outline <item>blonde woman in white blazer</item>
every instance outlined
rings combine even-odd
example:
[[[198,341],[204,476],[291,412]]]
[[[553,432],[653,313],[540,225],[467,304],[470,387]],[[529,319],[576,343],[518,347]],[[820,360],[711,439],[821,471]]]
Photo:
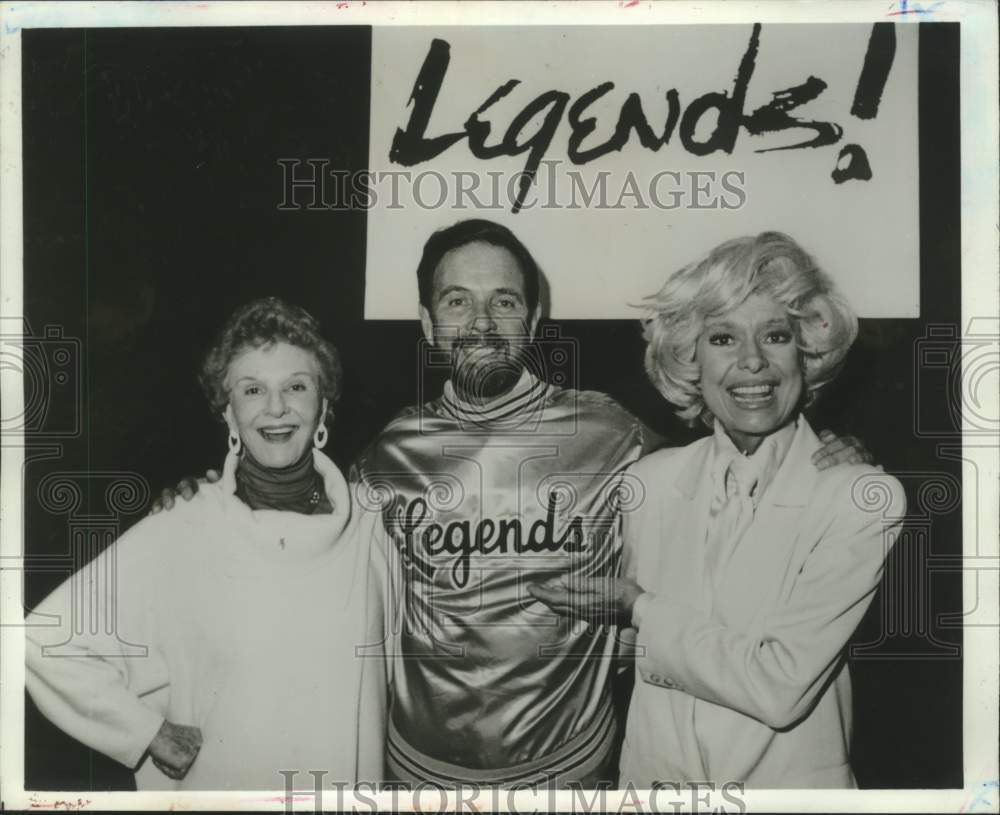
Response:
[[[809,255],[788,236],[772,232],[725,242],[699,261],[677,271],[651,300],[646,321],[646,369],[654,384],[688,422],[705,421],[713,434],[683,448],[662,450],[639,461],[630,471],[643,485],[645,499],[636,510],[624,514],[626,561],[623,578],[585,585],[544,587],[538,595],[559,612],[587,616],[609,605],[636,629],[636,677],[622,751],[620,783],[643,788],[658,782],[738,782],[753,788],[843,788],[856,786],[850,765],[851,685],[844,649],[871,601],[906,507],[900,483],[876,468],[860,464],[817,470],[810,459],[820,443],[801,411],[836,374],[858,330],[853,313]]]

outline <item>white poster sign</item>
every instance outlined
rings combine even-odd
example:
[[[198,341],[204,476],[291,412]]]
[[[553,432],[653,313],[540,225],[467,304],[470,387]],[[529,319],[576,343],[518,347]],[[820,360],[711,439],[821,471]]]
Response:
[[[731,25],[431,27],[376,27],[373,34],[366,318],[412,319],[417,298],[414,268],[424,242],[433,231],[464,218],[487,218],[509,225],[538,258],[551,286],[551,317],[566,319],[632,318],[633,305],[660,287],[668,274],[727,238],[771,229],[789,233],[835,278],[862,317],[918,317],[917,28],[890,24],[772,24]]]

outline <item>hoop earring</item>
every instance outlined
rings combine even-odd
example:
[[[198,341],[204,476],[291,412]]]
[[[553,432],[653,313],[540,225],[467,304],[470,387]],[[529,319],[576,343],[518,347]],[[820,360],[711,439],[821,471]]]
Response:
[[[324,448],[328,440],[328,431],[326,425],[322,423],[320,423],[313,435],[314,446],[318,449]]]
[[[242,442],[239,436],[231,433],[228,438],[229,452],[234,455],[239,455],[242,449]]]

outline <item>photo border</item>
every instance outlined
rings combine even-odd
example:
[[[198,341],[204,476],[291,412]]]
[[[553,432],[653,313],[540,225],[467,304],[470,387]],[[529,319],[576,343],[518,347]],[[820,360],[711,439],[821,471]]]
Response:
[[[655,3],[620,0],[580,4],[565,2],[476,3],[339,2],[245,3],[4,3],[0,8],[0,217],[0,315],[5,321],[22,316],[21,31],[28,28],[193,26],[384,25],[609,25],[778,22],[817,23],[893,21],[903,25],[934,21],[961,23],[961,173],[962,327],[970,333],[977,324],[999,328],[998,301],[998,151],[997,10],[991,0],[869,2],[865,0],[818,3],[682,2]],[[2,654],[0,665],[0,800],[10,809],[159,809],[171,806],[217,810],[313,811],[313,796],[296,794],[290,802],[279,789],[273,796],[261,792],[109,793],[25,792],[24,783],[24,711],[24,662],[22,586],[24,441],[21,433],[8,433],[2,440],[0,583]],[[747,791],[743,797],[747,809],[789,812],[997,811],[999,648],[996,617],[991,624],[964,627],[963,731],[965,787],[961,790]],[[998,548],[998,439],[974,438],[971,418],[963,416],[963,484],[979,484],[980,495],[963,502],[963,552],[979,564],[963,570],[963,595],[995,610],[1000,596]],[[516,810],[580,808],[572,793],[518,792],[513,804]],[[18,416],[23,406],[23,389],[17,376],[4,376],[2,394],[5,410]],[[637,809],[627,790],[607,793],[609,807]],[[371,797],[389,803],[385,794],[357,799],[347,793],[341,804],[367,809]],[[998,416],[997,394],[992,404],[976,406],[985,415]]]

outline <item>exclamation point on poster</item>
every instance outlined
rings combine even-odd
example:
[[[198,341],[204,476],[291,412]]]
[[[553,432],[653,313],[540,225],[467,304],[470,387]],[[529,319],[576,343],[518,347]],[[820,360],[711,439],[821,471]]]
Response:
[[[850,113],[861,120],[872,120],[877,115],[882,96],[894,59],[896,48],[895,24],[891,23],[874,23]],[[830,176],[838,184],[850,179],[869,180],[873,176],[865,150],[853,142],[844,146],[839,153],[836,166]]]

